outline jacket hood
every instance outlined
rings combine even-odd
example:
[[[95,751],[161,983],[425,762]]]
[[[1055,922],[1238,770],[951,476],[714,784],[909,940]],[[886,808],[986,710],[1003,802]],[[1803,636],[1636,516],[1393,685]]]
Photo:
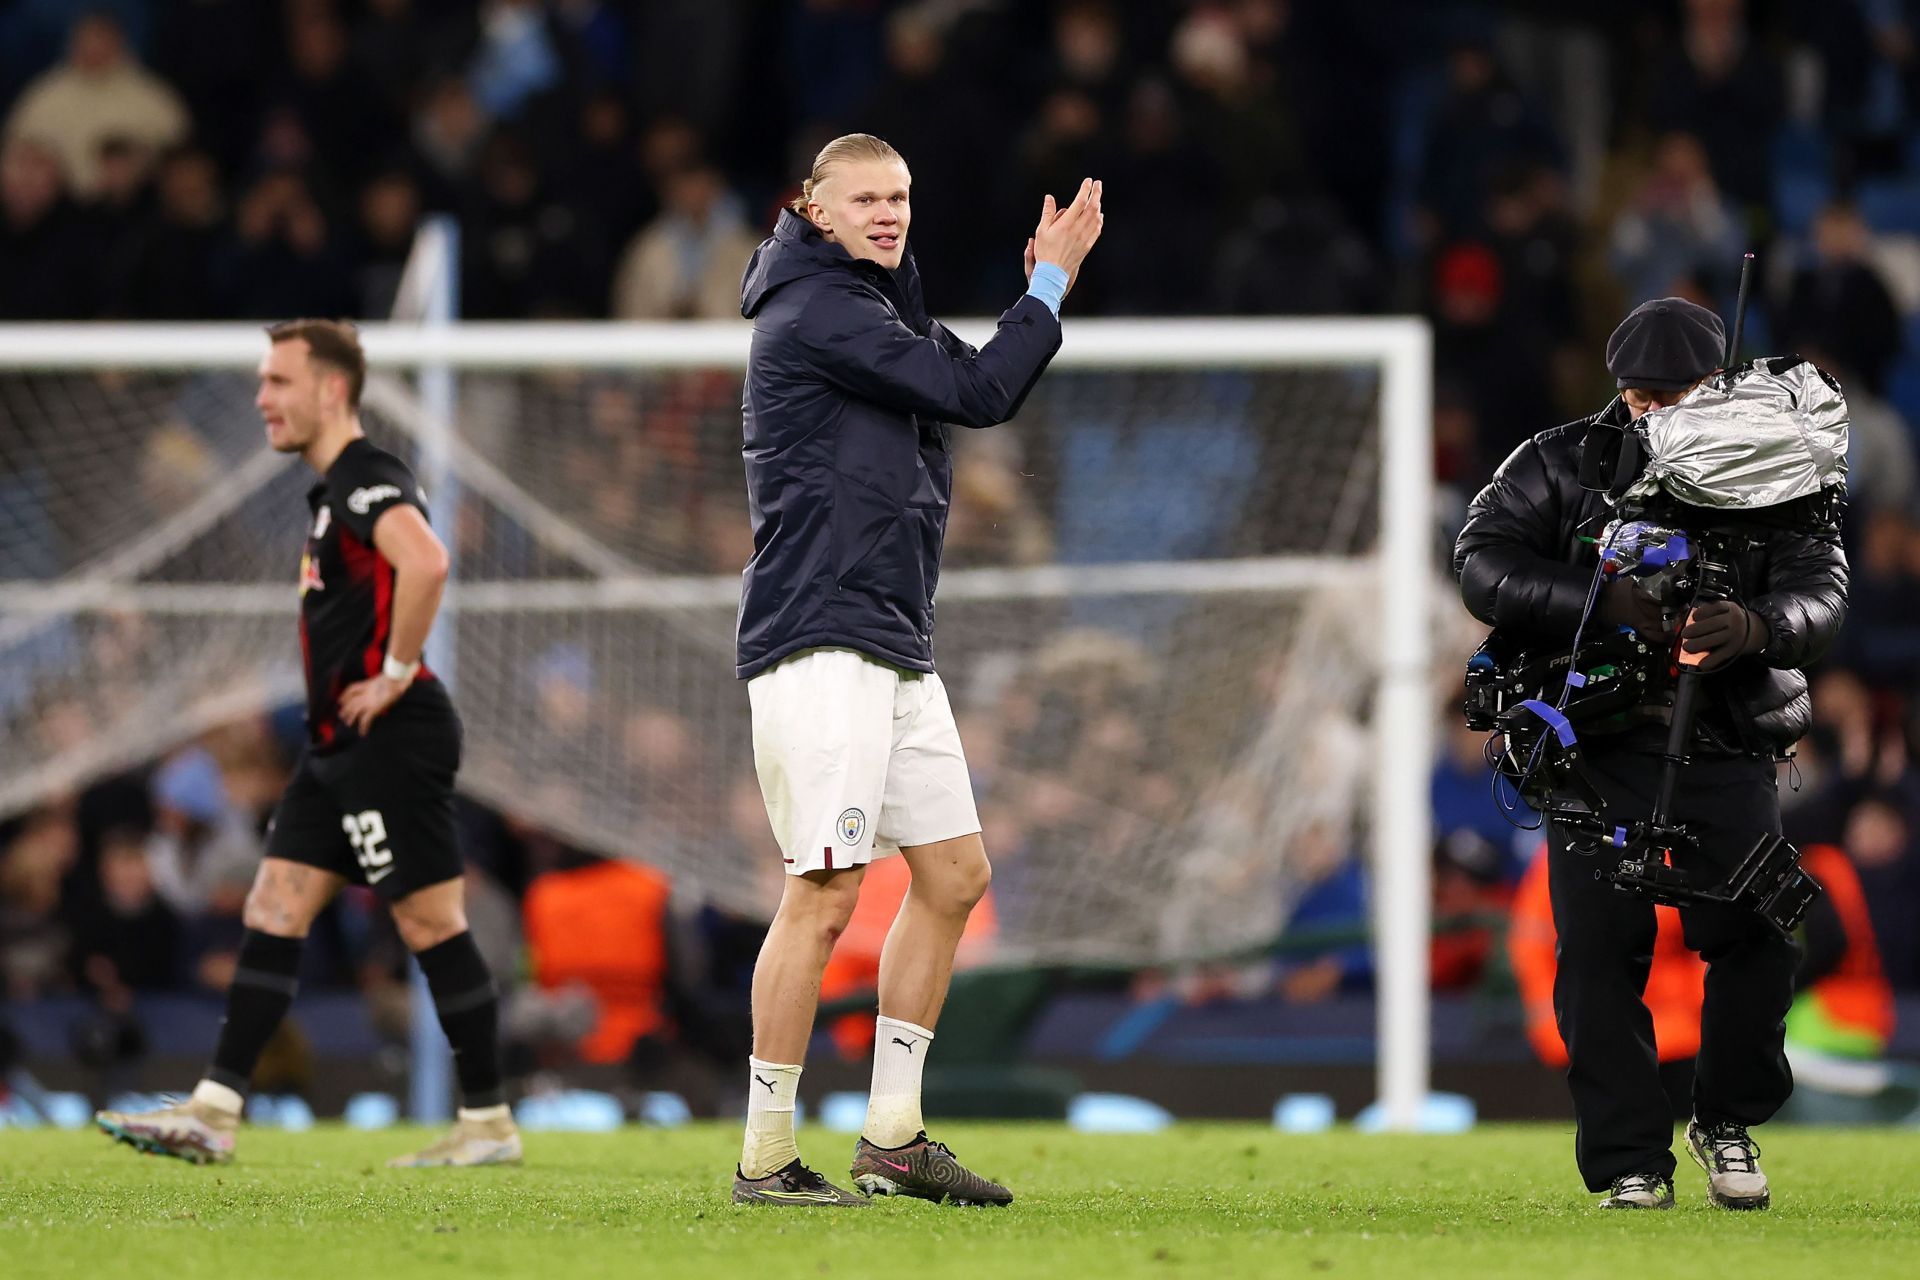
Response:
[[[761,243],[750,259],[742,281],[741,314],[752,320],[776,291],[795,281],[828,273],[873,271],[890,276],[915,313],[923,309],[917,271],[910,248],[904,253],[901,267],[894,272],[855,259],[841,246],[825,240],[811,223],[788,208],[781,211],[773,235]]]

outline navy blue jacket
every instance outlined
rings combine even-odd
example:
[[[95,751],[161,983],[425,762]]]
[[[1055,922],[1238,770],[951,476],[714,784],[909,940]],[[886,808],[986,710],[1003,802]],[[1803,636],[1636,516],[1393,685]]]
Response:
[[[755,251],[742,282],[742,314],[755,322],[743,401],[743,447],[755,551],[745,571],[737,634],[737,676],[748,678],[803,648],[849,647],[906,670],[932,672],[933,604],[952,488],[948,422],[983,428],[1012,418],[1062,341],[1059,321],[1042,301],[1026,295],[1001,317],[997,335],[978,352],[928,315],[910,254],[897,271],[854,258],[796,214],[783,211],[774,234]]]

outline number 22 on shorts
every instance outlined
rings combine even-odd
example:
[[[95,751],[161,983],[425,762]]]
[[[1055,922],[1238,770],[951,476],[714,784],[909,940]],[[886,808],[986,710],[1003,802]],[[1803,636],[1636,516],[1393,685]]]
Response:
[[[392,871],[393,852],[384,844],[388,838],[383,816],[379,810],[368,810],[355,814],[345,814],[342,818],[342,826],[354,848],[356,856],[369,884],[377,883]]]

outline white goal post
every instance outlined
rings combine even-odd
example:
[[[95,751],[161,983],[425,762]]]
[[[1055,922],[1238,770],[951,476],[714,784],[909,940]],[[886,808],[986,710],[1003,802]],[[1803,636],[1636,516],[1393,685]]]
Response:
[[[951,569],[941,578],[941,601],[1055,599],[1077,594],[1149,599],[1175,581],[1180,595],[1292,591],[1338,579],[1367,582],[1366,634],[1343,635],[1371,672],[1364,826],[1372,846],[1378,1006],[1378,1090],[1388,1128],[1416,1128],[1429,1081],[1430,825],[1428,783],[1433,758],[1432,635],[1434,563],[1431,428],[1431,334],[1425,322],[1413,318],[1280,320],[1082,320],[1070,316],[1049,378],[1065,371],[1185,371],[1348,367],[1378,371],[1377,518],[1362,554],[1253,556],[1177,563],[1051,564]],[[463,323],[434,327],[368,323],[361,330],[371,367],[378,374],[521,373],[551,369],[625,372],[744,368],[750,329],[737,323]],[[61,373],[250,371],[260,359],[264,341],[257,325],[0,324],[0,378]],[[589,572],[535,582],[456,581],[450,600],[455,617],[500,606],[621,609],[648,604],[724,609],[737,599],[738,578],[724,574],[652,573],[616,557],[595,563],[596,543],[570,530],[566,511],[525,502],[513,510],[524,525],[564,542]],[[149,614],[292,613],[293,592],[267,582],[144,580],[103,556],[44,578],[0,577],[0,636],[37,618],[125,608],[132,599]],[[1275,726],[1274,741],[1304,757],[1317,748]],[[990,320],[954,325],[974,343],[991,336]],[[512,477],[504,475],[488,500],[512,505]],[[95,772],[128,764],[107,752],[94,761]],[[0,481],[5,480],[6,442],[0,438]],[[711,661],[731,667],[731,652],[715,652]],[[0,401],[0,434],[10,429]]]

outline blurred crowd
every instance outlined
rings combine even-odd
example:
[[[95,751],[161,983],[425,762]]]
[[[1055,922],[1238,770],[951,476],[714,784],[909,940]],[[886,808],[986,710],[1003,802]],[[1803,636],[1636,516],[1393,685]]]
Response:
[[[916,177],[914,246],[937,314],[994,314],[1019,291],[1019,252],[1042,194],[1101,175],[1112,217],[1070,315],[1423,313],[1436,330],[1435,463],[1447,543],[1469,499],[1514,444],[1605,404],[1604,336],[1634,302],[1677,293],[1729,313],[1743,249],[1760,254],[1747,351],[1805,353],[1843,381],[1852,411],[1848,535],[1854,604],[1839,648],[1814,675],[1815,726],[1782,789],[1790,837],[1842,848],[1860,877],[1887,980],[1920,992],[1920,516],[1920,5],[1910,0],[1640,0],[1439,4],[1420,0],[778,0],[32,0],[0,11],[0,319],[385,316],[419,217],[444,210],[463,228],[462,312],[474,318],[735,316],[739,269],[825,138],[858,127],[894,141]],[[266,724],[237,727],[129,777],[0,825],[0,967],[9,995],[221,985],[275,776],[257,764]],[[683,895],[645,866],[602,863],[516,816],[471,809],[475,884],[496,904],[497,971],[631,1005],[618,1032],[583,1031],[550,1005],[529,1006],[527,1043],[567,1026],[616,1055],[682,1024],[736,1037],[759,924]],[[1172,463],[1147,431],[1127,434],[1125,457],[1094,421],[1049,432],[1049,456],[986,436],[961,457],[950,564],[1019,564],[1283,551],[1295,514],[1217,489],[1276,465],[1256,412],[1236,419],[1224,400],[1206,411],[1238,426]],[[1097,630],[1068,633],[1024,672],[1074,671],[1063,695],[1012,678],[964,727],[993,829],[1011,854],[1000,890],[1009,922],[1056,885],[1023,884],[1018,852],[1097,830],[1116,850],[1151,841],[1155,813],[1198,786],[1147,744],[1197,729],[1157,665]],[[576,495],[564,509],[597,537],[670,573],[732,573],[746,555],[733,475],[735,384],[690,376],[653,385],[519,386],[499,422],[570,420],[579,448],[503,438],[501,458],[533,490]],[[1477,739],[1447,731],[1434,774],[1436,912],[1457,925],[1435,944],[1436,985],[1467,990],[1500,978],[1502,922],[1539,842],[1495,811]],[[1334,939],[1255,968],[1183,977],[1197,999],[1222,989],[1308,1000],[1367,986],[1367,872],[1337,832],[1297,857],[1314,878],[1289,904],[1296,931]],[[318,980],[374,986],[397,981],[400,953],[370,901],[349,894],[313,959]],[[652,939],[616,974],[553,921],[589,903],[608,929]],[[642,717],[622,729],[629,753],[667,765],[690,726]],[[764,820],[746,777],[710,789],[742,842],[764,841]],[[465,554],[500,564],[521,553],[475,511]]]

